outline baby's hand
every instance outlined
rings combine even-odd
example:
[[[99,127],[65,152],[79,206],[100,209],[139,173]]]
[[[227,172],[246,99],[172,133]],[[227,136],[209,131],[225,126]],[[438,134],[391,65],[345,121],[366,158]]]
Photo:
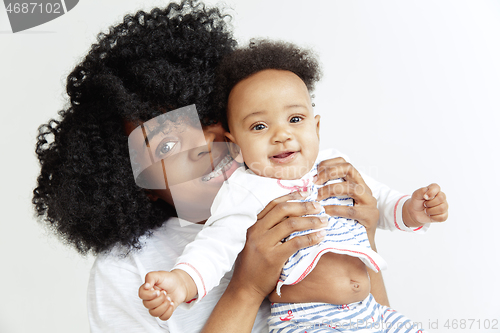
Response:
[[[168,320],[172,315],[178,305],[188,300],[188,287],[185,280],[185,272],[179,273],[179,270],[173,270],[172,272],[162,271],[157,271],[148,273],[145,278],[145,282],[139,289],[139,296],[143,301],[144,306],[148,309],[150,314],[155,317],[158,317],[162,320]]]
[[[139,296],[143,301],[143,305],[148,309],[150,314],[155,317],[159,317],[160,319],[165,320],[169,319],[173,312],[175,308],[174,304],[169,296],[167,296],[166,291],[162,290],[157,287],[151,287],[148,283],[144,283],[139,289]]]
[[[415,226],[427,223],[436,222],[444,222],[448,217],[448,203],[446,199],[446,195],[441,190],[439,185],[433,183],[426,187],[420,188],[413,193],[411,199],[404,204],[403,210],[406,210],[407,214],[403,214],[408,216],[412,221],[403,220],[407,226]]]

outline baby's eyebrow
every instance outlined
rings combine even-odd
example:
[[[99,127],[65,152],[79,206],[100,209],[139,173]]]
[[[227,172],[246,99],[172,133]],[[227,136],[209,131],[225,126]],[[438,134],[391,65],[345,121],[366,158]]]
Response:
[[[287,105],[286,108],[295,108],[297,107],[302,108],[306,108],[306,109],[308,108],[304,105],[300,104],[290,104],[292,105]]]
[[[266,113],[265,111],[255,111],[257,112],[253,112],[244,117],[242,121],[243,122],[248,118],[252,116],[253,116]]]

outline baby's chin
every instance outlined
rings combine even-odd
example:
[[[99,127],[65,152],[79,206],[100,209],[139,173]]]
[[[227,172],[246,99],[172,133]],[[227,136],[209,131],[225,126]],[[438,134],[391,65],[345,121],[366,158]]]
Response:
[[[266,167],[258,169],[257,168],[253,169],[249,167],[255,174],[262,177],[278,179],[289,180],[300,179],[310,171],[312,167],[310,166],[296,166],[298,165],[290,166],[278,166],[270,165]]]

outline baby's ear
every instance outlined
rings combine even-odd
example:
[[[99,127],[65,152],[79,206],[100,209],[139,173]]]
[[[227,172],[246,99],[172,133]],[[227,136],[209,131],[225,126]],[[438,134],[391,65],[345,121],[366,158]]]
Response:
[[[241,150],[239,146],[232,142],[227,142],[227,143],[231,157],[237,162],[241,164],[244,163],[243,158],[241,152]]]
[[[228,133],[225,133],[226,138],[231,142],[227,142],[228,147],[232,158],[237,162],[240,163],[244,163],[243,160],[240,147],[234,142],[236,142],[234,137],[231,133],[227,132]]]
[[[316,115],[315,117],[316,123],[316,129],[318,137],[319,137],[320,121],[320,115]]]
[[[224,133],[225,136],[230,142],[235,143],[236,143],[236,141],[234,137],[231,133],[227,132]]]

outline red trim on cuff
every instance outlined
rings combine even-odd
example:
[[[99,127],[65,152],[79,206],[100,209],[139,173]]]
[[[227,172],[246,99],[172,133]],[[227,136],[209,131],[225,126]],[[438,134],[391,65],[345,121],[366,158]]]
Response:
[[[203,288],[203,292],[204,292],[203,296],[201,296],[201,298],[205,297],[207,293],[204,281],[201,274],[199,272],[194,266],[186,262],[182,262],[180,263],[179,263],[175,266],[184,265],[185,265],[191,268],[196,272],[202,283]],[[187,303],[194,301],[192,300]]]
[[[401,230],[402,231],[406,231],[402,229],[401,229],[397,222],[397,220],[396,215],[398,206],[400,202],[403,198],[409,197],[409,195],[405,195],[398,199],[398,200],[395,206],[394,211],[394,223],[397,229]]]

